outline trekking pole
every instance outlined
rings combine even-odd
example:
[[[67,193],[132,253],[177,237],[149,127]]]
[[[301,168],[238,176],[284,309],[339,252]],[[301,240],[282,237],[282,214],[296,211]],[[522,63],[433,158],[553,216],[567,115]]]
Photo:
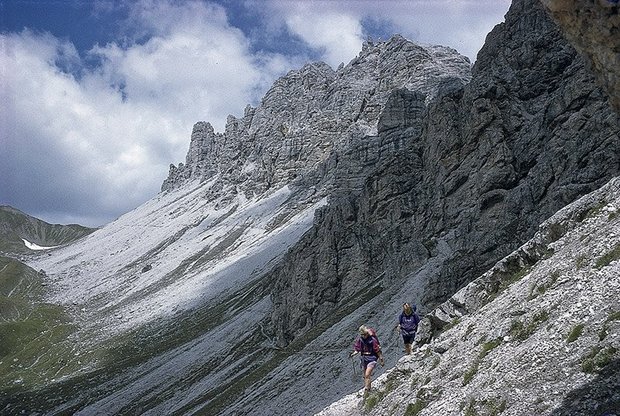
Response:
[[[400,351],[400,334],[398,330],[398,328],[396,328],[397,347],[397,351]]]
[[[352,380],[355,381],[357,380],[357,375],[355,362],[353,358],[353,357],[358,354],[349,354],[349,360],[350,360],[352,364],[353,370]]]

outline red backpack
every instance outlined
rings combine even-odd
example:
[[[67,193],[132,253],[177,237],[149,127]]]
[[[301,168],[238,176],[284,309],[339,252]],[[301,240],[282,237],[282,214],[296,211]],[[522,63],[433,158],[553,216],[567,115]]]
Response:
[[[373,338],[377,344],[377,345],[380,351],[381,349],[381,347],[380,342],[376,333],[376,330],[373,328],[368,328],[371,338]]]

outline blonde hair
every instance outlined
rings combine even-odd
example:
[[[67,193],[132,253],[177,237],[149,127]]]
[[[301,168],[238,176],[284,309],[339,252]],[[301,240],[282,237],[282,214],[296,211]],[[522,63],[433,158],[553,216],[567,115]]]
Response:
[[[370,331],[369,330],[365,325],[361,325],[358,330],[361,335],[368,334],[369,334]]]

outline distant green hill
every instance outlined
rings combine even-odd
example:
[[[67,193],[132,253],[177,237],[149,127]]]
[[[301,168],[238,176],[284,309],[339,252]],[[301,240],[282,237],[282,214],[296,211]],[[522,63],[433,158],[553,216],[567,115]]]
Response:
[[[46,247],[56,246],[69,243],[87,235],[97,229],[90,228],[75,224],[68,225],[50,224],[26,214],[16,209],[9,206],[0,206],[0,252],[9,253],[23,253],[31,251],[26,246],[23,240],[26,240],[39,246]]]

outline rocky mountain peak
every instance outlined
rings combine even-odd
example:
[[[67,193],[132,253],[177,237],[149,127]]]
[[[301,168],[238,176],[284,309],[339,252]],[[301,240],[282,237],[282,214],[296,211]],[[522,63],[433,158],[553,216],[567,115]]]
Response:
[[[379,117],[392,90],[402,88],[418,91],[430,99],[436,92],[440,83],[446,79],[455,79],[464,84],[470,79],[470,64],[467,58],[449,48],[438,46],[420,46],[400,36],[395,36],[384,42],[366,42],[360,54],[348,64],[335,71],[324,62],[308,63],[299,69],[290,71],[274,83],[256,108],[247,107],[242,118],[229,116],[224,134],[215,133],[209,123],[199,122],[194,127],[185,165],[171,166],[169,176],[162,186],[162,190],[169,190],[189,179],[206,180],[220,173],[224,186],[228,184],[250,196],[284,184],[323,162],[337,149],[361,138],[376,133]]]
[[[297,70],[291,70],[284,76],[277,80],[272,88],[279,87],[285,87],[300,83],[306,89],[310,89],[310,87],[318,88],[320,90],[322,85],[331,83],[336,75],[336,72],[327,64],[321,61],[306,63],[303,67]]]
[[[322,211],[313,235],[289,253],[288,265],[278,272],[272,317],[282,344],[286,344],[329,316],[359,293],[359,287],[383,287],[384,293],[416,280],[417,302],[430,308],[489,268],[500,258],[511,252],[535,233],[539,224],[566,204],[599,187],[619,173],[618,120],[580,58],[536,0],[517,1],[503,22],[490,33],[474,68],[471,81],[465,85],[447,77],[440,80],[437,96],[429,101],[420,90],[393,90],[380,118],[378,136],[360,141],[377,146],[374,153],[360,146],[342,154],[334,173],[343,192],[333,196],[329,207]],[[356,175],[355,187],[346,179]],[[342,71],[354,70],[354,62]]]

